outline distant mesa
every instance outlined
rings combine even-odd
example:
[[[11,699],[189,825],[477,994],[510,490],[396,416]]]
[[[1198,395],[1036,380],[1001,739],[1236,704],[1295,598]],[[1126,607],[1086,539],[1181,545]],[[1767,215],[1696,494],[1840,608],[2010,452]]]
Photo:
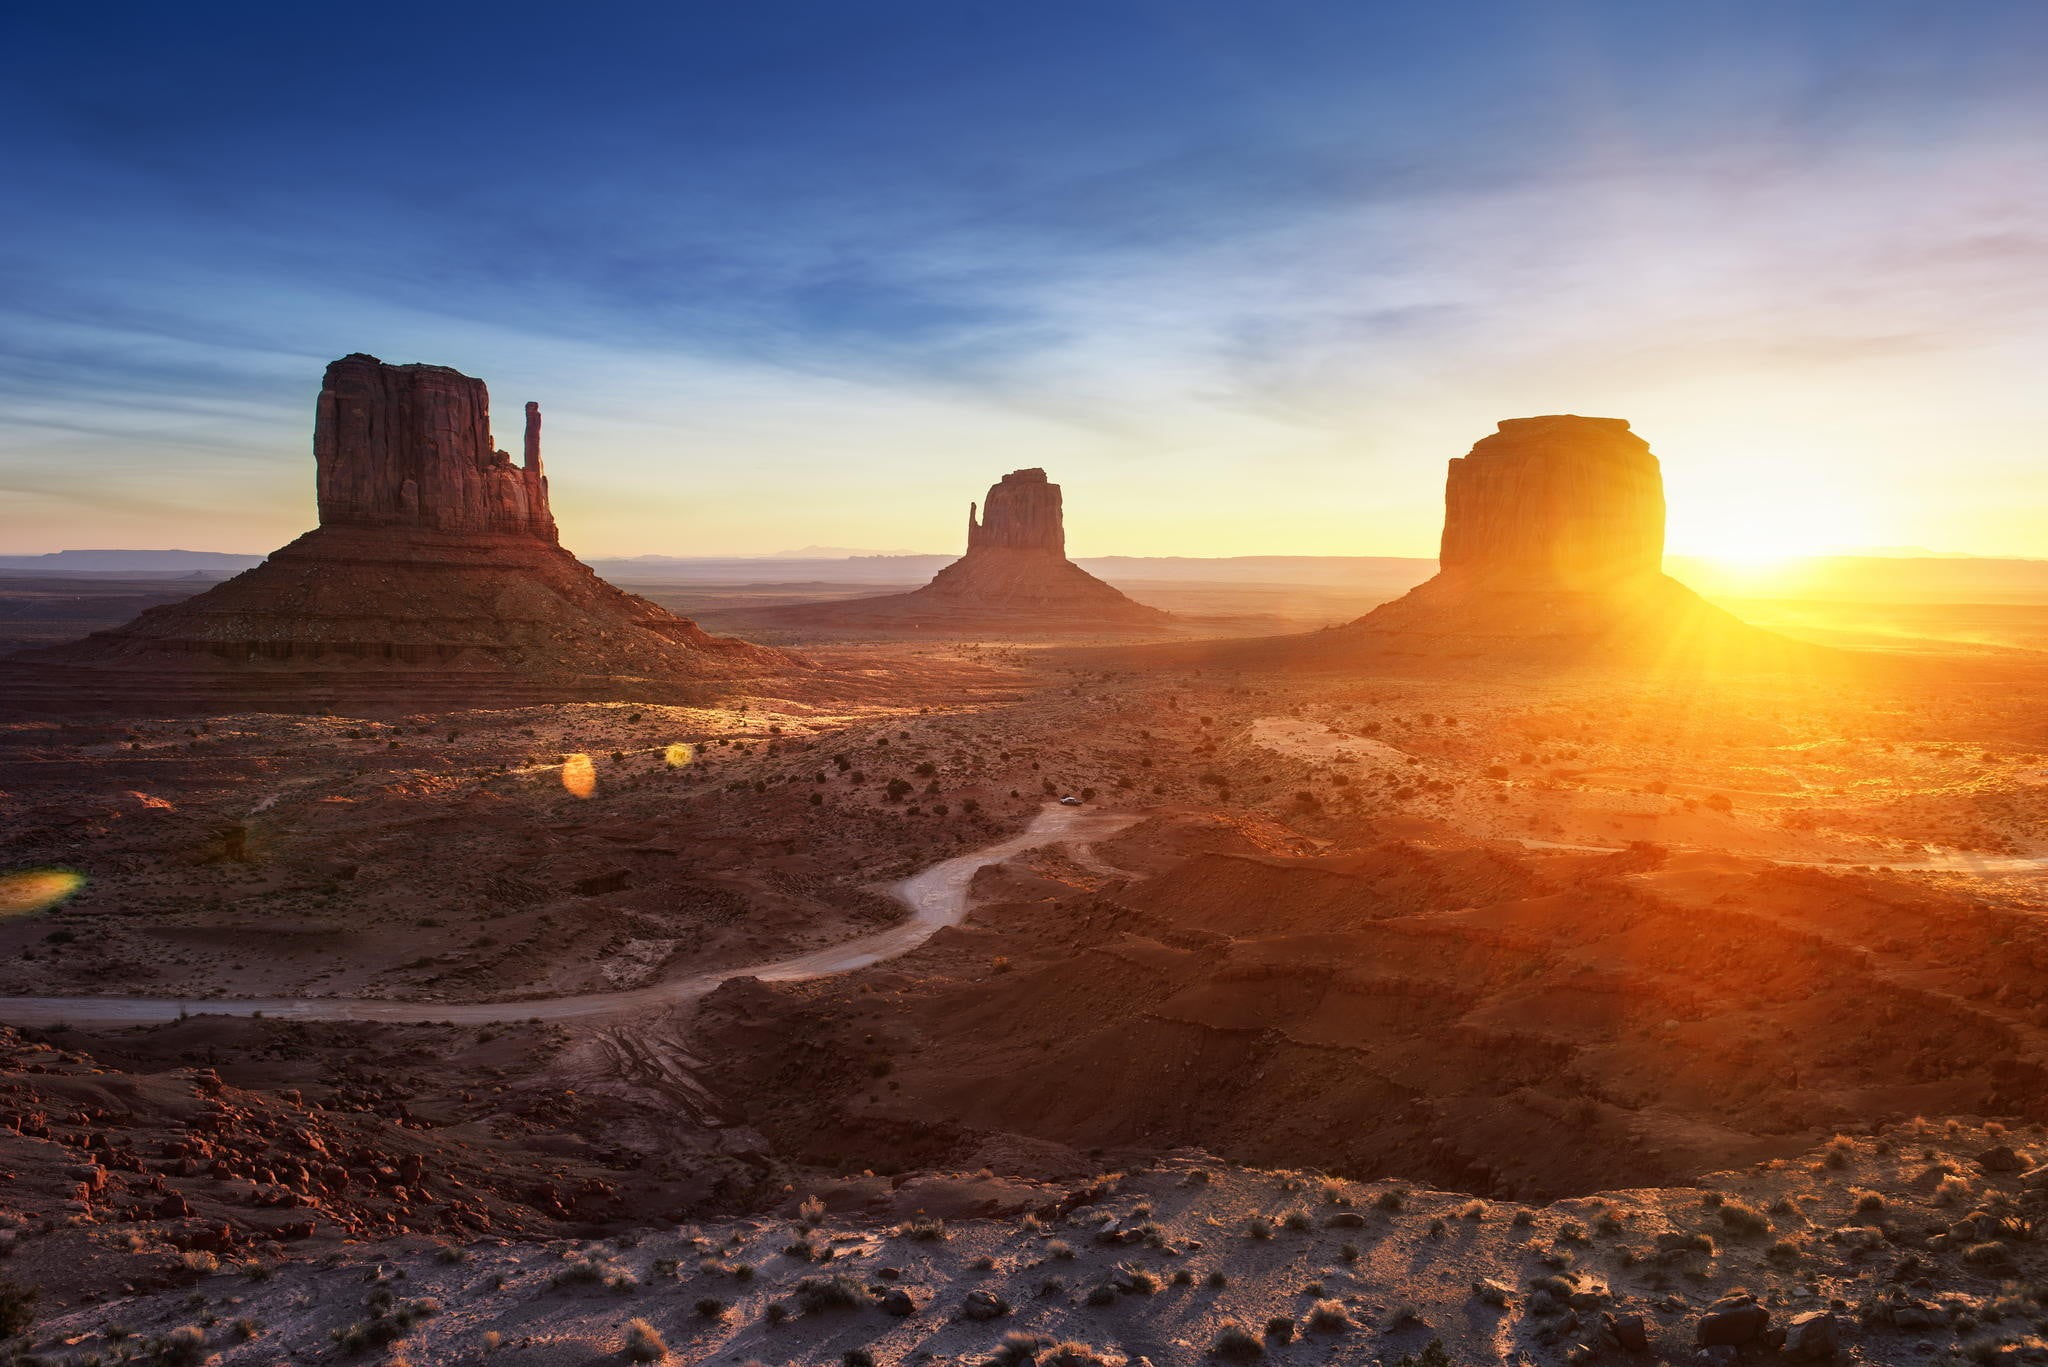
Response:
[[[1507,420],[1448,465],[1438,573],[1402,596],[1343,626],[1300,636],[1157,648],[1150,662],[1248,668],[1346,668],[1388,663],[1548,664],[1705,661],[1760,667],[1832,654],[1747,625],[1662,572],[1666,509],[1660,462],[1624,419],[1551,415]]]
[[[1062,490],[1039,468],[1011,471],[990,488],[984,501],[969,505],[966,554],[940,570],[926,586],[908,593],[827,603],[801,604],[745,612],[745,619],[774,625],[831,628],[885,627],[947,634],[1008,632],[1030,634],[1128,633],[1171,629],[1174,619],[1168,612],[1139,603],[1072,563],[1065,554]]]
[[[1550,415],[1507,420],[1448,466],[1438,575],[1343,629],[1412,649],[1503,655],[1603,655],[1665,649],[1678,638],[1779,639],[1737,621],[1662,572],[1666,509],[1660,462],[1624,419]]]
[[[317,403],[314,438],[319,525],[245,572],[185,601],[149,610],[124,627],[12,657],[8,689],[14,706],[105,701],[131,705],[239,704],[290,711],[384,704],[410,709],[578,700],[683,698],[700,694],[704,683],[808,667],[786,652],[707,634],[694,623],[604,581],[560,546],[542,463],[540,407],[526,404],[522,460],[517,463],[492,440],[485,382],[438,365],[393,365],[356,353],[329,365]]]

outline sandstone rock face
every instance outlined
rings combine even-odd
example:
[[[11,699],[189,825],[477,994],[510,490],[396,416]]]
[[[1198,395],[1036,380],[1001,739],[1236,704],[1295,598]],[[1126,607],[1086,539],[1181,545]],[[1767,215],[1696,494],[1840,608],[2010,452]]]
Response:
[[[972,503],[968,522],[968,552],[995,548],[1044,551],[1064,559],[1065,555],[1061,486],[1049,482],[1044,469],[1032,468],[1010,472],[989,489],[979,522]]]
[[[1467,456],[1449,461],[1440,560],[1441,573],[1457,578],[1494,580],[1526,587],[1595,588],[1661,574],[1666,507],[1659,462],[1624,419],[1554,415],[1501,421],[1496,432],[1476,443]]]
[[[314,441],[321,526],[412,527],[455,533],[499,533],[557,539],[540,458],[538,404],[527,403],[524,464],[516,467],[506,452],[496,449],[490,429],[486,383],[446,367],[416,364],[391,366],[359,352],[330,364],[317,403]]]
[[[800,656],[706,633],[697,625],[601,579],[559,545],[541,467],[539,406],[527,403],[523,466],[493,446],[484,382],[436,365],[392,365],[354,354],[330,366],[317,401],[314,441],[321,523],[247,572],[182,602],[150,609],[125,627],[13,658],[7,686],[16,705],[43,711],[132,702],[138,692],[166,710],[230,703],[285,711],[377,706],[413,709],[554,701],[694,698],[698,683],[808,668]]]

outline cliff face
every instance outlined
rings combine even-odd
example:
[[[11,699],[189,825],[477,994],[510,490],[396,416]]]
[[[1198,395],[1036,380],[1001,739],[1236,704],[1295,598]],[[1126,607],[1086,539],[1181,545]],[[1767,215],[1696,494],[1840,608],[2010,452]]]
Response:
[[[489,533],[537,537],[551,543],[558,539],[540,458],[538,405],[527,403],[523,466],[495,446],[490,427],[486,384],[446,367],[415,364],[393,366],[359,352],[329,365],[317,403],[314,439],[320,524],[326,527],[407,527],[455,533]]]
[[[1010,472],[989,489],[978,522],[975,507],[971,503],[968,527],[968,553],[984,549],[1040,550],[1063,559],[1065,555],[1061,488],[1049,482],[1044,469],[1033,468]]]
[[[1449,461],[1440,562],[1444,577],[1528,588],[1600,588],[1661,574],[1666,507],[1658,459],[1624,419],[1556,415],[1503,421],[1466,456]]]

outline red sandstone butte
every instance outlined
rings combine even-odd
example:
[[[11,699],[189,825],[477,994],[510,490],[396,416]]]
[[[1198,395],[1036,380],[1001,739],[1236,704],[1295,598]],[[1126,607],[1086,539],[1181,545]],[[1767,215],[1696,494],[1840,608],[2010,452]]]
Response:
[[[798,655],[706,633],[694,623],[607,583],[560,546],[541,464],[539,405],[527,403],[523,463],[516,465],[492,440],[485,382],[439,365],[391,365],[358,353],[330,364],[316,406],[314,445],[320,524],[252,569],[185,601],[148,610],[125,627],[15,657],[7,666],[9,702],[18,709],[65,710],[149,705],[167,709],[229,705],[292,711],[374,706],[422,709],[581,700],[697,698],[705,683],[809,668]]]

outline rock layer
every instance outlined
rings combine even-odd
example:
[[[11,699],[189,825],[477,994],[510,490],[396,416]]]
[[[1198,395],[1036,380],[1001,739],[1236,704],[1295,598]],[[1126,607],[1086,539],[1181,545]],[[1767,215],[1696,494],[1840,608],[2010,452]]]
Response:
[[[559,546],[540,458],[538,405],[527,403],[523,466],[494,447],[484,382],[437,365],[390,365],[356,354],[330,366],[318,400],[314,439],[321,524],[246,572],[182,602],[151,609],[121,628],[15,657],[8,665],[8,699],[15,708],[48,711],[152,703],[171,710],[225,703],[276,710],[387,706],[419,708],[572,700],[688,698],[705,682],[807,668],[789,653],[717,636],[605,581]]]

